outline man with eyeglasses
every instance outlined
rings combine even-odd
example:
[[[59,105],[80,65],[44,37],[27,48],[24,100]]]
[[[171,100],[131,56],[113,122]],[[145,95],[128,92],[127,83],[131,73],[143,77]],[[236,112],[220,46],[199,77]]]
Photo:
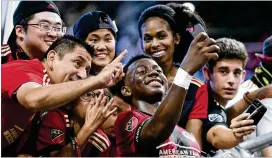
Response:
[[[13,15],[13,23],[14,27],[12,32],[8,40],[7,44],[2,45],[1,52],[1,58],[2,64],[15,60],[21,59],[23,60],[36,59],[34,58],[42,59],[46,51],[49,47],[57,38],[62,36],[66,31],[66,29],[60,16],[60,13],[56,5],[51,1],[21,1],[15,11]]]

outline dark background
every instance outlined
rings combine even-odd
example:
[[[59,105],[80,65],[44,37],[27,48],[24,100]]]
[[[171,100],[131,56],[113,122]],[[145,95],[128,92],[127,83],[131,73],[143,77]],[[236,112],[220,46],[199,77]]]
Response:
[[[195,5],[195,11],[205,20],[207,27],[209,36],[215,39],[223,37],[233,38],[244,43],[248,51],[250,59],[246,67],[247,73],[246,79],[250,77],[259,63],[254,54],[257,53],[262,53],[262,42],[272,34],[272,17],[271,19],[272,2],[266,1],[261,2],[253,1],[249,2],[243,1],[238,2],[230,1],[194,1],[190,2]],[[157,4],[165,4],[171,2],[171,1],[54,1],[58,7],[62,15],[62,18],[68,28],[67,34],[72,34],[73,23],[82,15],[90,11],[99,10],[106,12],[114,21],[115,19],[118,28],[116,50],[117,54],[118,54],[125,49],[128,49],[129,53],[123,61],[123,63],[127,63],[128,59],[137,54],[142,52],[137,27],[138,18],[143,10],[150,6]],[[195,76],[203,79],[201,71],[199,71]],[[172,1],[178,3],[183,3],[188,1]]]
[[[271,16],[272,6],[272,2],[267,1],[261,2],[253,1],[249,2],[243,1],[238,2],[230,1],[204,2],[202,1],[192,2],[195,6],[196,10],[199,14],[206,22],[208,27],[209,35],[215,38],[224,37],[231,37],[244,42],[260,42],[264,40],[272,31],[272,20]],[[132,19],[138,19],[139,15],[142,10],[152,5],[157,4],[163,4],[171,2],[169,1],[159,1],[155,2],[147,1],[110,1],[112,2],[104,1],[100,2],[94,1],[93,2],[83,1],[76,2],[72,1],[62,2],[64,1],[56,1],[55,3],[59,8],[63,15],[64,21],[67,22],[68,26],[71,26],[76,19],[83,13],[94,10],[101,10],[105,12],[111,16],[111,18],[116,20],[118,27],[124,27],[126,21],[130,21]],[[180,1],[173,1],[179,3],[185,3]]]

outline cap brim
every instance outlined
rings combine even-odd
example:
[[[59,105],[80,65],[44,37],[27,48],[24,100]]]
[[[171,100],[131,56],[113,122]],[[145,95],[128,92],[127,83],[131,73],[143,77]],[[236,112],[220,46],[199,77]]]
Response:
[[[262,62],[272,62],[272,57],[264,56],[263,54],[255,53],[255,55],[257,58],[258,59]]]
[[[16,34],[15,27],[14,27],[8,39],[7,44],[10,45],[12,45],[10,44],[16,40]]]

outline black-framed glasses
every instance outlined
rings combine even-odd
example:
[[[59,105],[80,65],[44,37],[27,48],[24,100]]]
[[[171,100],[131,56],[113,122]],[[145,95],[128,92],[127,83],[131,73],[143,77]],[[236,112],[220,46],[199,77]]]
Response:
[[[46,22],[39,22],[41,23],[33,24],[27,24],[25,25],[36,26],[41,30],[39,31],[47,32],[51,32],[52,30],[52,29],[58,34],[65,34],[67,29],[67,28],[61,25],[52,25]]]
[[[100,91],[96,92],[92,91],[89,92],[81,96],[81,98],[85,101],[91,101],[92,98],[98,98],[101,93]],[[104,92],[104,96],[106,96],[107,97],[106,102],[109,102],[111,98],[111,96],[109,94],[105,93]]]

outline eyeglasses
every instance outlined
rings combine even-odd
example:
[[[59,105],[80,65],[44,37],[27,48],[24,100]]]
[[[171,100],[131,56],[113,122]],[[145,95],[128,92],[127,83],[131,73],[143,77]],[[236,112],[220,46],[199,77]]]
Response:
[[[101,92],[96,92],[90,91],[92,92],[89,92],[81,96],[82,99],[86,101],[91,101],[92,98],[98,98]],[[111,98],[111,96],[105,93],[103,93],[105,94],[103,95],[107,97],[106,102],[109,102]]]
[[[60,25],[52,25],[46,22],[39,22],[41,23],[33,24],[27,24],[25,25],[35,26],[39,26],[36,28],[39,28],[41,32],[42,31],[47,32],[51,32],[52,30],[52,29],[58,34],[65,34],[67,29],[67,28]]]

